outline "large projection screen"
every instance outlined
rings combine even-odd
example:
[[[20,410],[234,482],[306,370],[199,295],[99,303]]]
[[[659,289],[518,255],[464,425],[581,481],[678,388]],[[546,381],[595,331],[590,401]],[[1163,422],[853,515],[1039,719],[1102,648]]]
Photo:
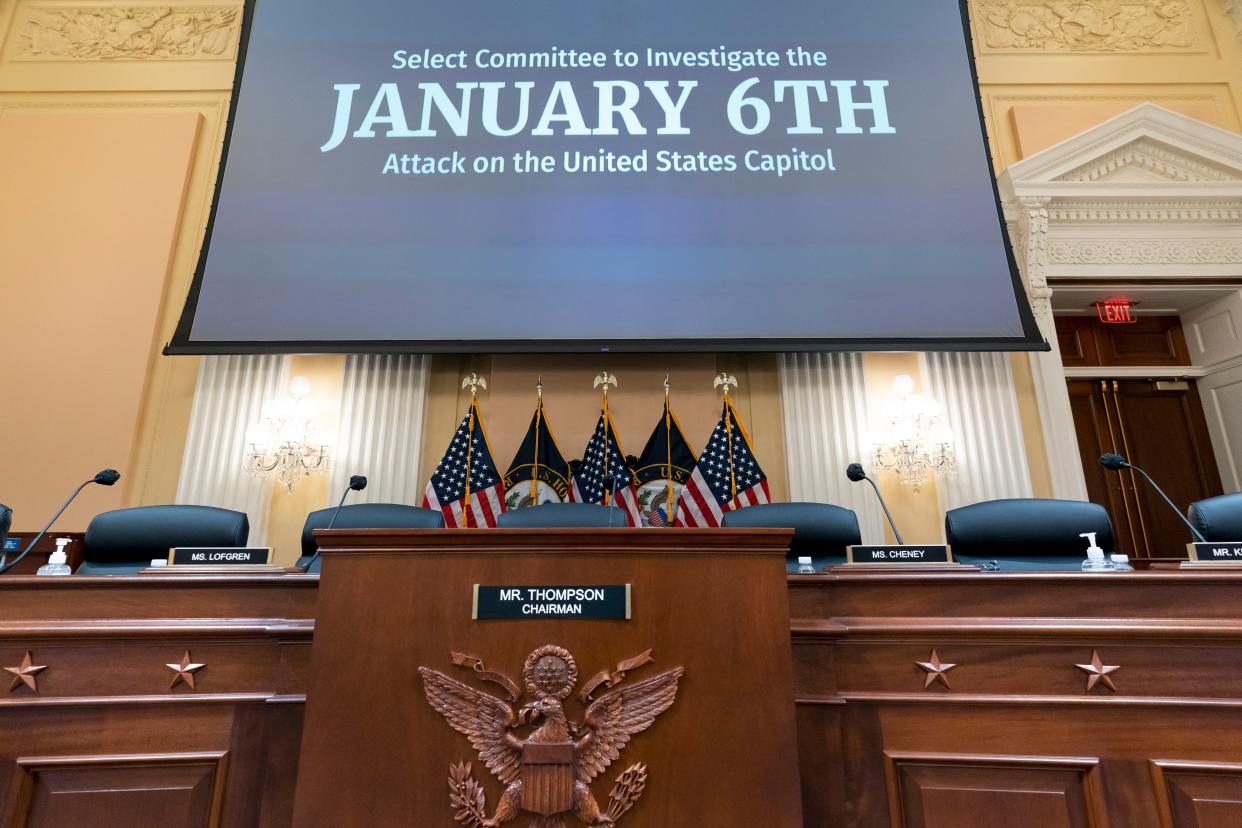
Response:
[[[954,0],[512,0],[251,0],[246,13],[223,159],[195,278],[168,353],[287,351],[573,351],[909,349],[1046,349],[1027,304],[1000,208],[979,101],[965,4]]]

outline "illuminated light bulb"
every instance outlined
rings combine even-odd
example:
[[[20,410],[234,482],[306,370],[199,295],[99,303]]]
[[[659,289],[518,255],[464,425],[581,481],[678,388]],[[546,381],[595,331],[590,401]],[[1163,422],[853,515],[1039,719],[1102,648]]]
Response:
[[[900,396],[905,396],[911,394],[914,389],[914,382],[912,377],[907,374],[902,374],[895,377],[893,381],[892,389],[894,393]]]
[[[311,385],[310,380],[304,376],[294,376],[289,383],[289,389],[292,396],[296,399],[301,399],[305,397],[310,393]]]

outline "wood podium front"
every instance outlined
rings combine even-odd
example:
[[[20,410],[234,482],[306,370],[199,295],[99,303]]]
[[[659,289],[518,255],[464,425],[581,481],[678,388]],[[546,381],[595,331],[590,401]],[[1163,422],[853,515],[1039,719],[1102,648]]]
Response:
[[[503,804],[513,826],[611,825],[607,814],[622,813],[617,826],[802,826],[784,554],[791,534],[785,530],[566,530],[338,530],[319,534],[324,557],[294,815],[295,826],[473,825]],[[508,620],[474,620],[476,587],[629,586],[629,618],[525,617]],[[574,785],[573,775],[592,778],[589,794]],[[480,808],[470,779],[486,797]],[[566,719],[557,731],[558,710]]]

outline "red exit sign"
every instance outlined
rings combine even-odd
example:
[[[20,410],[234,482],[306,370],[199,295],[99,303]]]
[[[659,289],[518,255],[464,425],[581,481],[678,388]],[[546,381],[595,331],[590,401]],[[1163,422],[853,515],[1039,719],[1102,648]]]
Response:
[[[1100,321],[1106,324],[1128,324],[1136,321],[1132,314],[1132,307],[1129,300],[1109,300],[1096,303],[1097,311]]]

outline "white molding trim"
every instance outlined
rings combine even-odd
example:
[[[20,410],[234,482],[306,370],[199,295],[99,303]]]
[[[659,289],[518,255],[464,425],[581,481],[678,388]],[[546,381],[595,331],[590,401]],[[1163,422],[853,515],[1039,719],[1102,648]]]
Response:
[[[999,177],[998,184],[1033,310],[1046,340],[1056,343],[1048,283],[1050,277],[1093,283],[1139,277],[1155,277],[1172,286],[1189,279],[1242,275],[1242,136],[1201,122],[1152,103],[1145,103],[1012,165]],[[1152,369],[1065,369],[1056,350],[1029,355],[1055,498],[1086,499],[1086,490],[1066,385],[1066,377],[1192,377],[1202,368]]]
[[[1195,379],[1206,375],[1207,371],[1203,366],[1134,367],[1066,367],[1063,372],[1067,378],[1074,379]]]

